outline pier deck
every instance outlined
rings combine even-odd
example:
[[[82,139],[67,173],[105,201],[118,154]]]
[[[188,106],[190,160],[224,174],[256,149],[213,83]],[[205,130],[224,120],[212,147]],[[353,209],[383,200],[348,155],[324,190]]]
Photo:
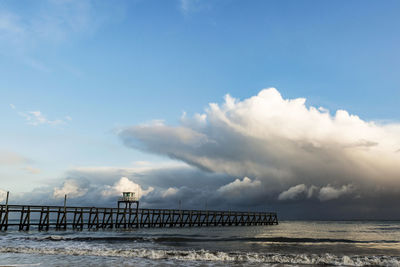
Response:
[[[0,205],[0,230],[4,231],[11,228],[22,230],[77,229],[77,230],[88,229],[123,228],[123,229],[132,228],[178,227],[236,226],[272,225],[279,224],[276,212],[248,212],[201,210],[156,209],[131,208],[127,207],[123,208],[83,207],[61,206],[14,205]]]

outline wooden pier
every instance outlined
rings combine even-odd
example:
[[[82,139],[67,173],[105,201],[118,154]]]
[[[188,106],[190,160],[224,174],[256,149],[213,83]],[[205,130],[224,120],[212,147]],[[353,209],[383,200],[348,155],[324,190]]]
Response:
[[[117,208],[92,207],[75,207],[66,205],[67,196],[65,195],[64,206],[19,205],[9,205],[8,202],[9,193],[7,192],[6,204],[0,206],[0,231],[5,231],[10,229],[27,230],[36,229],[40,231],[53,229],[60,230],[72,229],[76,230],[91,229],[105,229],[120,228],[124,229],[137,228],[185,227],[238,226],[275,225],[279,223],[278,222],[277,214],[273,212],[248,212],[201,210],[161,209],[147,209],[139,208],[139,202],[133,192],[124,192],[123,197],[119,199]]]
[[[277,214],[272,212],[241,212],[229,211],[195,210],[157,209],[110,208],[90,207],[45,206],[25,205],[0,205],[0,230],[4,231],[12,228],[20,230],[30,230],[35,229],[39,230],[60,229],[58,230],[72,229],[83,230],[81,229],[130,228],[180,227],[225,226],[238,226],[271,225],[278,224]]]

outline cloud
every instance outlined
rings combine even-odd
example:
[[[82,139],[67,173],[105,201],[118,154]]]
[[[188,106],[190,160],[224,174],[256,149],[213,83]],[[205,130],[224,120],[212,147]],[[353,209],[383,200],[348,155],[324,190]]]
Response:
[[[15,37],[10,40],[10,41],[14,41],[12,39],[20,37],[26,34],[26,32],[22,23],[20,17],[13,13],[5,10],[0,10],[0,37],[8,37],[6,38]]]
[[[14,203],[46,204],[61,204],[65,194],[68,195],[68,205],[93,206],[115,207],[118,199],[124,191],[140,192],[140,206],[150,208],[176,208],[180,200],[183,208],[203,208],[206,202],[211,208],[224,207],[217,193],[217,189],[231,181],[229,177],[218,174],[205,173],[195,168],[183,164],[169,163],[158,164],[152,163],[145,167],[139,166],[125,168],[121,167],[83,167],[72,169],[65,173],[65,178],[61,177],[53,181],[47,186],[36,188],[29,192],[22,194],[12,193],[12,199]]]
[[[82,188],[77,181],[70,179],[71,180],[66,180],[61,188],[54,188],[53,195],[54,198],[64,198],[65,194],[69,198],[74,198],[84,196],[87,192],[88,191],[86,188]]]
[[[164,198],[176,195],[179,191],[179,189],[174,187],[170,187],[162,193],[162,197]]]
[[[208,202],[210,206],[219,207],[222,203],[218,198],[217,189],[235,180],[226,175],[205,172],[182,163],[170,162],[156,163],[137,164],[132,167],[80,167],[68,171],[66,175],[73,178],[87,181],[88,194],[84,198],[80,199],[81,203],[94,204],[115,205],[116,199],[120,196],[123,189],[115,190],[121,179],[121,177],[125,177],[133,183],[132,188],[135,193],[137,190],[136,185],[138,184],[145,193],[141,193],[141,207],[167,208],[176,207],[179,199],[186,208],[204,208],[204,203]]]
[[[261,182],[256,180],[252,181],[249,177],[244,177],[243,180],[237,179],[234,181],[219,188],[217,191],[223,195],[228,196],[232,198],[236,198],[241,197],[247,194],[245,193],[251,192],[257,189],[261,186]]]
[[[308,193],[308,189],[305,184],[301,184],[291,187],[287,190],[279,194],[278,199],[281,200],[290,200],[295,199],[301,195],[301,194],[305,194]]]
[[[180,3],[179,7],[181,11],[184,15],[188,15],[189,13],[201,10],[205,8],[201,0],[180,0],[179,3]]]
[[[21,10],[15,9],[10,6],[5,5],[0,12],[0,37],[8,38],[15,43],[21,44],[26,41],[36,42],[40,40],[51,41],[63,41],[69,36],[76,34],[89,32],[96,28],[100,21],[93,11],[94,6],[91,1],[73,1],[48,1],[39,7],[33,8],[27,7],[27,12],[29,15],[23,13]]]
[[[318,190],[318,187],[317,187],[313,185],[309,187],[307,191],[307,198],[310,198],[314,196]]]
[[[240,189],[234,190],[235,186],[251,184],[258,182],[257,186],[247,187],[247,203],[258,205],[274,200],[295,199],[306,205],[326,205],[343,201],[351,201],[360,208],[365,203],[371,203],[375,200],[380,200],[369,208],[378,212],[381,202],[396,199],[400,182],[398,175],[400,168],[400,153],[396,152],[400,146],[400,123],[382,124],[372,121],[366,121],[341,109],[331,114],[327,109],[307,106],[304,98],[286,99],[274,88],[261,90],[257,95],[241,100],[226,94],[223,104],[210,103],[204,113],[198,113],[194,117],[182,116],[180,125],[172,126],[163,123],[131,126],[121,130],[118,135],[126,146],[184,162],[198,169],[204,173],[221,174],[233,180],[215,189],[217,193],[214,197],[221,197],[232,202],[235,195],[245,195]],[[349,194],[360,196],[360,200],[355,201],[340,197]],[[232,177],[252,177],[241,180],[236,180]],[[343,209],[342,203],[336,206],[339,211]],[[290,201],[281,204],[292,205]]]
[[[31,160],[17,153],[9,151],[1,150],[0,151],[0,165],[15,165],[31,163]]]
[[[27,166],[25,167],[21,168],[29,173],[34,174],[38,174],[42,171],[40,169],[29,166]]]
[[[31,167],[33,166],[27,165],[32,163],[34,162],[30,159],[24,156],[17,153],[11,151],[1,150],[0,151],[0,167],[4,167],[8,169],[12,166],[17,167],[22,170],[26,171],[28,173],[33,174],[37,174],[41,172],[41,170],[37,168]]]
[[[50,120],[40,111],[30,111],[28,112],[17,112],[20,116],[24,117],[28,124],[31,125],[36,126],[45,124],[50,125],[55,125],[64,124],[67,122],[65,121],[70,121],[73,119],[69,116],[65,116],[65,120],[58,119]],[[10,107],[14,110],[16,110],[16,107],[12,104],[10,104]]]
[[[310,199],[318,194],[318,199],[321,201],[325,201],[339,198],[340,196],[354,192],[354,187],[351,185],[344,185],[340,188],[337,189],[328,184],[328,185],[319,188],[313,185],[308,187],[304,184],[300,184],[295,186],[291,187],[287,190],[280,193],[277,200],[298,200],[302,198],[306,198]]]
[[[352,185],[344,185],[340,188],[335,188],[330,185],[328,185],[326,186],[321,188],[319,194],[319,199],[322,201],[326,201],[336,199],[345,194],[348,194],[354,191],[354,189]]]
[[[140,185],[130,180],[126,177],[122,177],[121,179],[112,186],[106,186],[106,188],[101,192],[102,196],[108,197],[109,196],[121,196],[123,191],[124,192],[135,192],[139,198],[145,196],[154,190],[154,188],[152,187],[148,187],[148,189],[144,190]]]
[[[64,121],[59,119],[53,120],[51,120],[47,119],[45,115],[40,112],[42,111],[29,111],[31,112],[23,113],[19,113],[20,115],[24,117],[29,125],[37,126],[38,125],[45,124],[52,125],[56,125],[60,124],[65,123]]]
[[[377,172],[370,172],[373,166],[392,174],[385,177],[394,177],[400,158],[395,152],[400,145],[400,125],[378,125],[373,122],[367,122],[342,110],[337,111],[334,117],[313,107],[306,107],[304,98],[285,100],[276,89],[265,89],[256,96],[240,101],[227,95],[223,105],[211,103],[202,118],[207,118],[206,122],[198,123],[198,115],[191,122],[186,117],[181,126],[153,125],[141,125],[128,128],[120,132],[120,137],[127,146],[167,156],[210,171],[227,173],[234,176],[267,177],[286,182],[299,179],[299,173],[310,173],[313,179],[323,174],[328,174],[327,179],[333,173],[348,177],[348,172],[354,169],[354,166],[360,167],[360,172],[355,176],[360,179],[374,179]],[[326,181],[319,181],[318,184],[326,184]]]

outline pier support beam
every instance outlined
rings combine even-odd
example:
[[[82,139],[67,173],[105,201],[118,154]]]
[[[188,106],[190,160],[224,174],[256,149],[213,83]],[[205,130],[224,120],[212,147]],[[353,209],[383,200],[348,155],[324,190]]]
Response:
[[[9,212],[8,207],[9,191],[7,191],[5,207],[1,206],[0,213],[0,231],[3,230],[7,230],[8,228],[8,214]]]

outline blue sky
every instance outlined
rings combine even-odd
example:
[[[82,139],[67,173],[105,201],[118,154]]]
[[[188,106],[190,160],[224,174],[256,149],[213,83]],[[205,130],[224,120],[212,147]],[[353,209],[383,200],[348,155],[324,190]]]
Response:
[[[121,128],[161,120],[172,126],[177,126],[184,111],[190,116],[196,113],[202,113],[210,102],[222,103],[224,95],[229,94],[238,99],[244,99],[257,95],[262,88],[276,87],[285,99],[307,98],[307,106],[325,107],[333,114],[340,108],[358,116],[363,120],[384,123],[395,123],[399,121],[400,81],[400,34],[399,1],[224,1],[190,0],[172,1],[69,1],[0,1],[0,149],[8,159],[0,166],[1,188],[19,192],[31,190],[35,186],[47,185],[56,179],[65,178],[71,168],[86,166],[133,166],[138,161],[158,163],[171,161],[170,156],[131,148],[123,145],[117,133]],[[41,115],[30,113],[39,110]]]

